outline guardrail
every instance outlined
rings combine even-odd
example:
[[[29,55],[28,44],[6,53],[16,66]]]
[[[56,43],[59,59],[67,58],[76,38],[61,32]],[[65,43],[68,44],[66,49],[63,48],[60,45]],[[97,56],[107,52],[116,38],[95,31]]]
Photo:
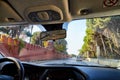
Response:
[[[120,60],[116,59],[100,59],[92,58],[91,57],[90,62],[99,63],[97,64],[107,65],[113,67],[120,67]]]

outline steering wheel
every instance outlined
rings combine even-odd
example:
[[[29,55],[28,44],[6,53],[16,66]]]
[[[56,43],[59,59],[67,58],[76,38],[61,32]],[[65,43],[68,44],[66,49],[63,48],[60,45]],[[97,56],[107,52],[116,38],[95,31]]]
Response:
[[[20,80],[24,80],[24,68],[22,64],[18,59],[11,57],[4,57],[6,58],[1,58],[0,61],[0,63],[5,62],[12,62],[17,66],[18,78]],[[4,80],[4,79],[3,78],[3,80]]]

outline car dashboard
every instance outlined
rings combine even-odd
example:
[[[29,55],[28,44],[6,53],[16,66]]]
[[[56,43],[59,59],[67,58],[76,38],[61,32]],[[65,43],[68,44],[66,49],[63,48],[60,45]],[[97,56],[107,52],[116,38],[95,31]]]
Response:
[[[120,70],[113,68],[102,67],[88,66],[72,66],[68,65],[70,66],[60,65],[45,65],[26,63],[22,63],[24,67],[25,73],[25,79],[23,80],[120,80]],[[10,63],[6,63],[8,64],[4,64],[4,66],[2,68],[1,73],[5,75],[13,76],[15,80],[18,80],[15,78],[17,75],[17,69],[14,64]]]
[[[68,66],[50,66],[52,65],[48,66],[49,65],[45,66],[42,66],[30,64],[25,64],[24,62],[25,76],[25,80],[86,80],[83,78],[85,78],[84,74],[81,72],[76,68]],[[6,75],[13,76],[15,77],[17,73],[17,72],[16,68],[14,64],[9,64],[5,65],[2,69],[2,74]]]

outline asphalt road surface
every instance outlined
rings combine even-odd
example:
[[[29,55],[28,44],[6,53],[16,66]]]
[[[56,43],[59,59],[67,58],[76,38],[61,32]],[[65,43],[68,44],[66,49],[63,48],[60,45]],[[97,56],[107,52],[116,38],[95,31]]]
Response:
[[[46,64],[44,65],[49,64],[68,64],[81,65],[89,65],[100,66],[102,65],[98,64],[84,60],[80,61],[77,61],[76,58],[68,58],[70,59],[65,59],[57,60],[53,60],[39,61],[32,61],[32,63],[43,64],[43,65]]]

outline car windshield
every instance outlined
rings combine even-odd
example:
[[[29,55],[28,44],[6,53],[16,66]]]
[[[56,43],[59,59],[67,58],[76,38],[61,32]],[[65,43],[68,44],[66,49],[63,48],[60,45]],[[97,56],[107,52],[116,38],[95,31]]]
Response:
[[[40,37],[41,32],[46,31],[46,30],[42,24],[40,25],[19,25],[1,26],[0,29],[0,42],[2,46],[0,46],[0,48],[1,52],[5,54],[5,56],[11,56],[19,59],[23,61],[31,62],[41,64],[39,63],[48,62],[45,64],[58,64],[62,63],[66,64],[85,65],[89,65],[93,66],[97,65],[102,66],[100,65],[105,65],[113,67],[119,67],[120,65],[120,20],[120,16],[112,16],[108,17],[104,17],[87,19],[74,20],[69,22],[66,22],[62,25],[66,31],[66,38],[55,40],[42,40]],[[46,34],[45,38],[47,36]],[[53,61],[55,62],[50,62]]]

